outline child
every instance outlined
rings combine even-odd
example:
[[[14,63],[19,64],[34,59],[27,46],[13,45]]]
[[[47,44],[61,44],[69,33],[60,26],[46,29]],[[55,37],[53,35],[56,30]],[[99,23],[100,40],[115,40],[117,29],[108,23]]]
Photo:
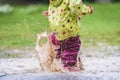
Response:
[[[48,15],[50,28],[51,30],[50,39],[54,45],[58,46],[59,47],[55,50],[57,51],[56,57],[57,59],[61,59],[62,61],[63,66],[70,71],[73,70],[73,71],[76,70],[77,57],[80,49],[81,43],[80,36],[79,38],[79,33],[80,27],[78,26],[78,22],[80,19],[82,15],[91,14],[93,12],[93,8],[91,6],[87,7],[87,6],[83,4],[81,0],[50,0],[50,3],[48,12],[43,12],[43,15]]]

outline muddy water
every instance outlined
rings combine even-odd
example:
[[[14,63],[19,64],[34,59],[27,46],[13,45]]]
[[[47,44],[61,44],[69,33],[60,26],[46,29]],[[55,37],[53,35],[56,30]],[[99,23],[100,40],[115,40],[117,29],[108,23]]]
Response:
[[[0,51],[0,54],[6,53],[9,54],[16,53],[14,54],[19,53],[23,55],[24,55],[24,57],[18,58],[5,58],[7,59],[1,58],[0,61],[0,80],[120,80],[120,47],[118,46],[100,46],[98,47],[93,47],[85,48],[81,48],[81,56],[84,67],[85,70],[84,70],[80,72],[68,73],[69,72],[61,73],[56,73],[46,72],[42,72],[40,68],[39,63],[36,57],[35,56],[36,53],[35,53],[34,49],[26,50],[28,49],[24,50],[26,51],[17,49],[11,50],[4,50],[4,49]]]
[[[86,57],[82,58],[84,66],[84,70],[80,72],[68,73],[69,72],[61,73],[56,73],[46,72],[46,73],[41,71],[40,69],[40,65],[39,67],[38,62],[36,58],[25,58],[17,59],[19,58],[13,59],[1,59],[0,62],[0,71],[1,75],[0,80],[92,80],[90,79],[95,80],[120,80],[120,57],[108,57],[104,58],[92,57]]]
[[[112,76],[103,76],[105,77],[101,76],[91,76],[87,74],[83,74],[85,75],[79,73],[74,75],[69,74],[57,73],[41,73],[37,74],[16,74],[8,75],[1,77],[0,76],[0,80],[120,80],[120,78],[118,74],[116,77]]]

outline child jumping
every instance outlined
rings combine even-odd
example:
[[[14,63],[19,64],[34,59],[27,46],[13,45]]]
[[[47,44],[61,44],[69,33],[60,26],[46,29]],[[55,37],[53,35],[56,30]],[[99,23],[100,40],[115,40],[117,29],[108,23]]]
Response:
[[[87,7],[87,6],[83,4],[81,0],[50,0],[50,3],[48,12],[45,12],[42,14],[47,15],[48,15],[49,23],[51,31],[50,35],[50,39],[54,45],[59,46],[55,49],[57,52],[56,57],[57,59],[61,59],[63,66],[69,70],[69,69],[73,69],[74,71],[75,67],[75,66],[77,62],[77,57],[80,50],[81,42],[79,34],[80,26],[79,28],[78,22],[80,19],[82,15],[91,14],[93,12],[93,8],[91,6]]]

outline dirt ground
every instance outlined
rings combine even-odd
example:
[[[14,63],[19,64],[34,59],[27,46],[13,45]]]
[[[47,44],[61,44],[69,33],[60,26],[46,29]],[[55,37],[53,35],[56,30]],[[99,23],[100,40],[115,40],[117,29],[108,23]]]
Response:
[[[22,80],[27,80],[29,79],[30,80],[34,80],[34,78],[32,79],[32,77],[30,78],[30,76],[32,76],[35,77],[36,79],[37,80],[71,80],[120,80],[120,46],[111,46],[105,45],[103,46],[99,45],[99,47],[93,47],[81,48],[81,52],[80,53],[84,67],[84,70],[79,72],[69,73],[60,73],[42,72],[41,70],[37,59],[35,55],[36,54],[35,51],[31,51],[31,55],[30,53],[29,56],[24,57],[20,58],[11,58],[7,59],[1,58],[0,61],[0,80],[21,80],[20,76],[24,76],[24,78],[22,78]],[[58,77],[62,76],[65,78],[63,79],[61,78],[57,79],[57,76],[55,77],[51,77],[56,75],[60,76]],[[72,79],[69,75],[72,77],[76,76],[76,78]],[[36,78],[36,76],[39,76],[39,79],[38,77]],[[16,51],[19,52],[19,50]],[[48,75],[47,76],[47,77],[44,76]],[[67,78],[65,77],[68,76]],[[17,77],[19,78],[14,78]]]

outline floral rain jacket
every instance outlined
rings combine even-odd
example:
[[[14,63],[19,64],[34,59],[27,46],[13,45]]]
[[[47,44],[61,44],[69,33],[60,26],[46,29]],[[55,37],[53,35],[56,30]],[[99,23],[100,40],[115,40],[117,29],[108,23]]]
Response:
[[[74,37],[79,35],[79,32],[80,28],[78,24],[79,19],[81,16],[86,14],[91,13],[90,8],[83,4],[81,0],[50,0],[50,3],[48,12],[49,16],[48,14],[49,18],[49,23],[51,31],[55,33],[55,35],[58,40],[62,40],[66,39],[70,37]],[[79,18],[78,17],[79,15]]]

